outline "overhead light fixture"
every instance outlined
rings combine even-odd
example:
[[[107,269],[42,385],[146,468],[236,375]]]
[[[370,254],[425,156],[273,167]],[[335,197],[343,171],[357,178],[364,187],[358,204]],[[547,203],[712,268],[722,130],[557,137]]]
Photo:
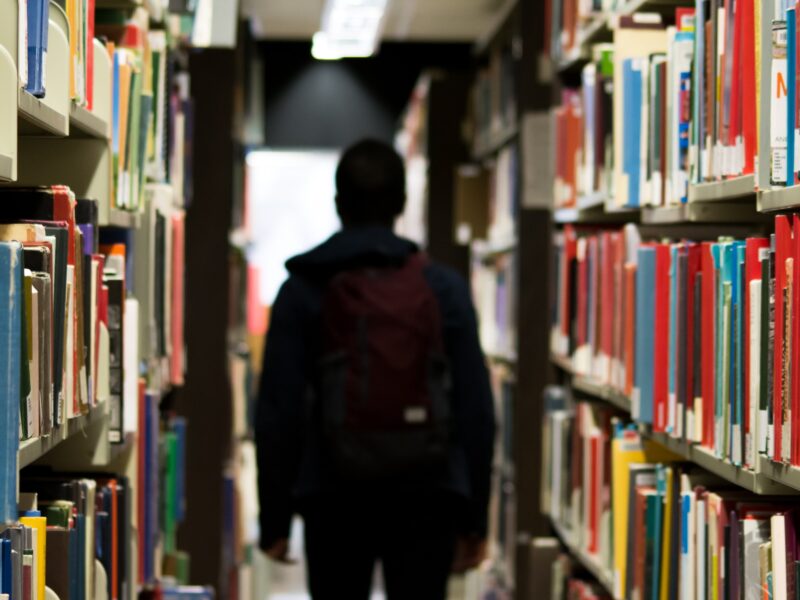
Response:
[[[373,55],[378,47],[383,27],[384,19],[389,0],[327,0],[322,19],[321,30],[313,36],[312,55],[319,60],[336,60],[348,57],[368,57]]]

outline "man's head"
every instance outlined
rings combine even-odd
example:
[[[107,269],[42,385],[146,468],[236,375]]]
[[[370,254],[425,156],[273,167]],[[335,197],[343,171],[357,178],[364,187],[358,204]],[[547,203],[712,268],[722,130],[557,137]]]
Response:
[[[367,139],[357,143],[346,150],[340,160],[336,174],[337,197],[336,202],[338,213],[345,227],[372,225],[391,226],[396,218],[403,212],[406,197],[405,170],[402,159],[392,147],[382,142]]]

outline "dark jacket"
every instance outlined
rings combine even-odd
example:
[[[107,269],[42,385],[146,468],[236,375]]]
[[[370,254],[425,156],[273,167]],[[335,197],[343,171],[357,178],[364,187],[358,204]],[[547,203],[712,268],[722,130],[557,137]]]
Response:
[[[411,242],[395,236],[389,229],[373,227],[341,231],[308,253],[293,258],[286,264],[291,276],[283,285],[273,306],[256,413],[256,434],[260,504],[261,548],[269,548],[276,539],[288,537],[291,519],[304,500],[329,491],[334,486],[321,467],[321,440],[307,416],[316,343],[320,335],[321,305],[325,282],[335,273],[354,267],[400,264],[418,248]],[[426,268],[426,277],[439,303],[444,327],[443,335],[453,377],[453,405],[458,442],[452,448],[448,473],[434,486],[463,498],[463,516],[460,524],[461,534],[486,534],[495,426],[493,402],[485,360],[479,344],[475,314],[468,287],[462,277],[450,269],[431,263]]]

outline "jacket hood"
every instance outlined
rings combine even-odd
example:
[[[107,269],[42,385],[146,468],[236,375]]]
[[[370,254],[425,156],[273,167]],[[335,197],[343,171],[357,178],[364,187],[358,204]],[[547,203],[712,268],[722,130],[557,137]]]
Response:
[[[403,264],[408,257],[418,251],[417,245],[406,239],[397,236],[390,229],[383,227],[365,227],[342,230],[318,246],[310,251],[292,258],[286,264],[287,269],[291,274],[314,275],[324,275],[362,266],[387,266]]]

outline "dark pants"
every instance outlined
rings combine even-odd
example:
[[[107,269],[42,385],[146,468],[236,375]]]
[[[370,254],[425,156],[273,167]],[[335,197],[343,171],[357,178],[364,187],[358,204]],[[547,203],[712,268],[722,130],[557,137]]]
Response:
[[[367,600],[370,595],[375,563],[381,561],[387,600],[444,600],[456,542],[456,517],[460,509],[459,499],[442,494],[422,496],[376,495],[354,497],[319,498],[309,502],[303,511],[309,588],[313,600]]]

